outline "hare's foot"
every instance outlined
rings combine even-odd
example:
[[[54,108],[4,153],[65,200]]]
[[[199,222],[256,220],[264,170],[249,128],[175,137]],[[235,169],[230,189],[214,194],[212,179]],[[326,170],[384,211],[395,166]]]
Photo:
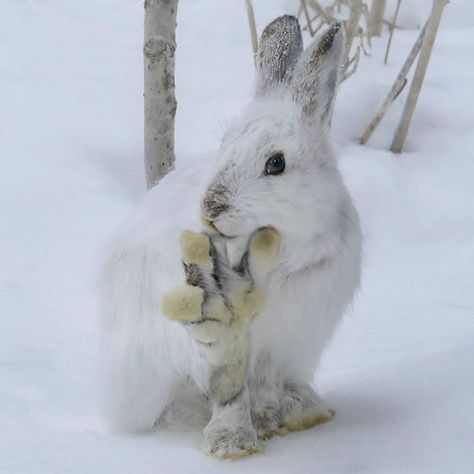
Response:
[[[248,398],[245,393],[241,393],[236,399],[225,405],[214,406],[212,419],[203,431],[204,438],[202,447],[204,452],[215,457],[223,459],[234,459],[244,457],[258,452],[261,450],[256,431],[252,424],[249,411]]]
[[[170,430],[181,431],[202,430],[208,423],[211,417],[211,407],[209,399],[200,391],[196,385],[190,378],[186,378],[175,385],[171,391],[169,400],[167,406],[161,414],[156,423],[157,428],[164,428]]]
[[[280,426],[280,415],[278,410],[274,407],[267,407],[257,412],[253,411],[252,414],[252,418],[253,424],[257,432],[259,438],[265,440],[271,438],[275,436],[281,436],[286,435],[287,431],[284,427]]]
[[[269,353],[263,352],[257,356],[249,382],[252,417],[253,424],[257,431],[259,438],[263,439],[267,439],[277,435],[284,435],[287,431],[280,426],[280,395],[282,388],[281,378],[273,363]]]
[[[334,411],[328,409],[322,400],[314,390],[308,384],[285,383],[284,386],[283,396],[281,400],[281,426],[285,428],[289,431],[298,431],[308,429],[318,424],[324,423],[330,420],[334,415]]]
[[[235,459],[245,457],[259,452],[261,448],[258,442],[257,434],[252,425],[234,427],[224,424],[219,424],[211,423],[204,431],[204,439],[202,448],[205,453],[221,459]]]

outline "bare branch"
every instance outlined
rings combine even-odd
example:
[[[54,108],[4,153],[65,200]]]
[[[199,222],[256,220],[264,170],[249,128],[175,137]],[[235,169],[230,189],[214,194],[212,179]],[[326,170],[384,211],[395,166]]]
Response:
[[[428,64],[430,59],[433,47],[438,30],[444,8],[447,4],[449,0],[433,0],[431,13],[425,33],[419,58],[412,83],[408,95],[406,103],[401,120],[390,149],[395,153],[400,153],[403,148],[408,131],[418,99],[423,83]]]
[[[350,53],[355,36],[357,35],[360,18],[362,11],[362,0],[352,0],[352,5],[350,11],[350,15],[346,25],[346,43],[342,61],[343,67],[347,67],[349,63]]]
[[[380,36],[382,31],[384,16],[386,5],[386,0],[373,0],[371,7],[370,14],[370,22],[369,20],[370,25],[369,29],[370,35],[375,36]]]
[[[390,106],[394,102],[405,86],[407,82],[406,78],[421,48],[427,25],[426,23],[419,35],[403,66],[394,83],[387,97],[382,105],[373,117],[360,139],[362,145],[366,144],[372,134],[385,115]]]
[[[312,27],[311,20],[307,6],[306,1],[307,0],[301,0],[301,7],[305,17],[307,23],[307,27],[309,32],[311,36],[314,36],[314,31]]]
[[[398,0],[397,3],[395,12],[394,17],[392,23],[390,27],[390,32],[389,39],[387,45],[384,61],[384,64],[387,64],[390,49],[393,35],[399,12],[401,3],[401,0]]]
[[[255,17],[252,0],[245,0],[248,20],[251,39],[253,53],[255,61],[255,56],[257,51],[258,45],[258,38],[256,26]]]

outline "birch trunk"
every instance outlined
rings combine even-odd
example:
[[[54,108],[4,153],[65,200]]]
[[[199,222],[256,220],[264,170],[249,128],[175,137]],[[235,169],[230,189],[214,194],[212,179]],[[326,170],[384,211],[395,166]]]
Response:
[[[370,12],[370,28],[369,28],[371,36],[380,36],[382,31],[383,22],[386,5],[386,0],[373,0]]]
[[[174,69],[176,17],[178,0],[145,0],[144,43],[144,132],[145,167],[147,188],[151,188],[167,173],[174,168],[174,122],[176,107]]]

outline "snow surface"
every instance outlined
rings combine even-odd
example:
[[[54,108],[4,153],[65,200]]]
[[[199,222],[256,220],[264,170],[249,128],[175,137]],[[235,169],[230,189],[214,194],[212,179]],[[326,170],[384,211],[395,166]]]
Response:
[[[334,122],[334,136],[340,152],[342,171],[361,212],[365,238],[364,282],[355,304],[326,355],[316,381],[322,394],[337,411],[335,420],[318,428],[269,441],[264,454],[236,462],[217,462],[199,452],[200,434],[160,433],[138,436],[110,434],[98,412],[97,290],[96,275],[104,243],[145,194],[142,164],[142,4],[125,0],[1,0],[0,9],[0,149],[2,168],[0,179],[0,473],[173,473],[230,472],[289,473],[473,473],[474,407],[474,136],[474,1],[451,1],[445,15],[404,154],[397,157],[387,152],[403,106],[404,91],[366,147],[359,146],[355,140],[386,93],[416,37],[417,30],[396,31],[389,66],[381,64],[387,36],[375,40],[371,58],[363,58],[359,72],[341,87]],[[200,167],[191,156],[217,147],[224,124],[250,99],[252,91],[252,60],[244,5],[242,1],[180,0],[177,64],[178,101],[177,132],[178,165]],[[260,0],[255,5],[259,29],[297,2]],[[430,2],[422,1],[405,22],[406,28],[422,24]]]

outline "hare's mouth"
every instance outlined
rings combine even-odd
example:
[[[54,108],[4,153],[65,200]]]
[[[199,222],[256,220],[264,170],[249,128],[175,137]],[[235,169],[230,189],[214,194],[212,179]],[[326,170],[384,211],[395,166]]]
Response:
[[[215,221],[213,221],[206,219],[202,219],[202,221],[206,230],[212,233],[217,234],[223,237],[228,239],[232,239],[238,237],[237,235],[230,235],[226,233],[225,233],[220,229],[217,226]]]

